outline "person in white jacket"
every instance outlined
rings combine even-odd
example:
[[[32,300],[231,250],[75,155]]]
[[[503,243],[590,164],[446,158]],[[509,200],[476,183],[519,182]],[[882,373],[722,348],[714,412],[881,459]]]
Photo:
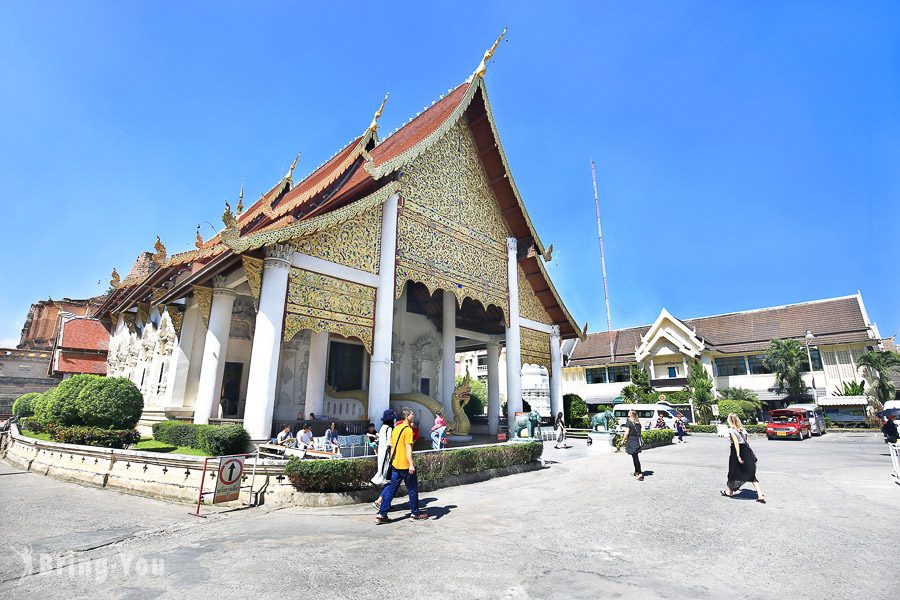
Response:
[[[383,476],[387,463],[390,459],[390,445],[392,432],[396,419],[396,415],[392,409],[386,409],[382,416],[382,424],[378,433],[377,468],[376,474],[371,481],[377,485],[383,485],[387,483]],[[377,510],[380,510],[382,499],[380,494],[377,500],[373,504]]]

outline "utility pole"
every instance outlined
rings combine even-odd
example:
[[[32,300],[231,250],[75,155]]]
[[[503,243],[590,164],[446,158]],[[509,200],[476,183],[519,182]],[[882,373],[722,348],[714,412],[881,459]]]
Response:
[[[611,362],[615,362],[614,347],[614,343],[612,335],[612,329],[610,305],[605,260],[605,256],[599,207],[599,200],[595,168],[595,163],[591,159],[591,169],[598,231],[604,292],[607,318],[608,334]]]

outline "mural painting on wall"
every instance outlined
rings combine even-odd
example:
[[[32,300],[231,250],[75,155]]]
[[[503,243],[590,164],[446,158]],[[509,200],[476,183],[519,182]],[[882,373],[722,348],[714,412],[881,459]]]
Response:
[[[492,304],[501,308],[507,318],[507,229],[480,162],[474,140],[467,125],[457,122],[446,135],[405,169],[401,182],[404,203],[398,222],[396,297],[401,297],[407,280],[421,282],[433,293],[438,289],[451,290],[456,296],[459,304],[467,296],[487,307]]]
[[[280,406],[287,405],[293,406],[290,413],[285,416],[292,418],[299,410],[299,405],[305,405],[306,386],[310,347],[310,335],[308,331],[300,331],[291,339],[283,343],[282,348],[276,395],[276,404]]]
[[[367,350],[371,354],[374,324],[375,288],[358,284],[296,268],[292,268],[290,272],[284,331],[284,340],[291,340],[298,331],[305,329],[315,332],[329,332],[348,338],[359,339]]]

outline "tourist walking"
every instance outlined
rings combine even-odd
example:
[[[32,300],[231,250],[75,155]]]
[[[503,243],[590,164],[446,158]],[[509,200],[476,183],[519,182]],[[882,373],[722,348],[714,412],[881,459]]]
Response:
[[[683,438],[686,433],[686,428],[683,417],[680,415],[678,415],[675,422],[675,431],[678,438],[678,443],[683,443]]]
[[[424,520],[429,518],[426,512],[420,512],[418,504],[418,492],[417,475],[413,455],[412,447],[414,439],[413,434],[414,413],[411,409],[405,408],[401,412],[402,421],[394,428],[391,438],[391,479],[382,494],[382,501],[376,521],[378,524],[391,522],[387,514],[390,509],[392,501],[401,483],[405,483],[408,494],[411,518],[415,520]]]
[[[391,439],[392,431],[395,425],[396,416],[393,410],[388,409],[383,412],[382,419],[382,424],[377,435],[378,446],[377,451],[377,471],[371,480],[374,485],[384,486],[387,482],[386,474],[388,473],[390,462]],[[381,494],[373,504],[374,506],[379,511],[383,499]]]
[[[756,467],[757,459],[748,442],[748,435],[736,413],[730,413],[727,418],[729,429],[730,452],[727,485],[727,489],[720,492],[723,496],[732,497],[744,483],[751,482],[757,493],[757,502],[766,503],[765,497],[756,477]]]
[[[641,432],[642,426],[635,411],[630,409],[625,425],[624,442],[626,453],[632,456],[634,471],[633,475],[640,481],[644,481],[644,477],[640,461],[639,456],[643,442]]]
[[[556,443],[555,448],[559,448],[562,443],[564,448],[569,447],[565,444],[566,438],[566,425],[564,419],[564,413],[559,411],[554,424],[554,428],[556,431]]]
[[[885,418],[885,421],[881,429],[887,443],[897,443],[900,436],[895,420],[895,416],[892,414]]]

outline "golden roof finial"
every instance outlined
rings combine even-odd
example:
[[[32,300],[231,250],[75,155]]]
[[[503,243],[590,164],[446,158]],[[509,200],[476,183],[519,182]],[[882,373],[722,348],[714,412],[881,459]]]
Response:
[[[120,284],[120,276],[114,267],[111,273],[110,287],[117,288]]]
[[[195,245],[197,248],[201,248],[204,243],[204,240],[200,232],[201,224],[197,224],[196,236],[196,240]]]
[[[552,260],[552,255],[554,248],[553,244],[551,243],[544,253],[543,257],[546,263],[547,262],[551,262]]]
[[[244,183],[242,178],[241,188],[240,189],[239,200],[236,208],[238,217],[242,214],[244,206],[243,203]]]
[[[300,153],[299,152],[297,156],[294,160],[284,178],[289,181],[292,181],[292,174],[298,162],[300,157]]]
[[[152,256],[153,261],[158,263],[166,258],[167,251],[165,246],[161,241],[160,236],[156,235],[156,241],[153,248],[157,251]]]
[[[385,96],[379,108],[375,113],[372,121],[368,129],[368,130],[372,132],[376,132],[378,127],[378,121],[383,112],[385,106],[389,96],[389,91]]]
[[[237,223],[235,218],[231,210],[229,202],[226,199],[225,204],[225,211],[223,212],[222,219],[227,228],[231,228],[235,227]]]
[[[502,32],[491,47],[484,53],[482,61],[474,73],[474,77],[484,77],[487,66],[487,62],[491,59],[499,44],[507,32],[507,27]]]

